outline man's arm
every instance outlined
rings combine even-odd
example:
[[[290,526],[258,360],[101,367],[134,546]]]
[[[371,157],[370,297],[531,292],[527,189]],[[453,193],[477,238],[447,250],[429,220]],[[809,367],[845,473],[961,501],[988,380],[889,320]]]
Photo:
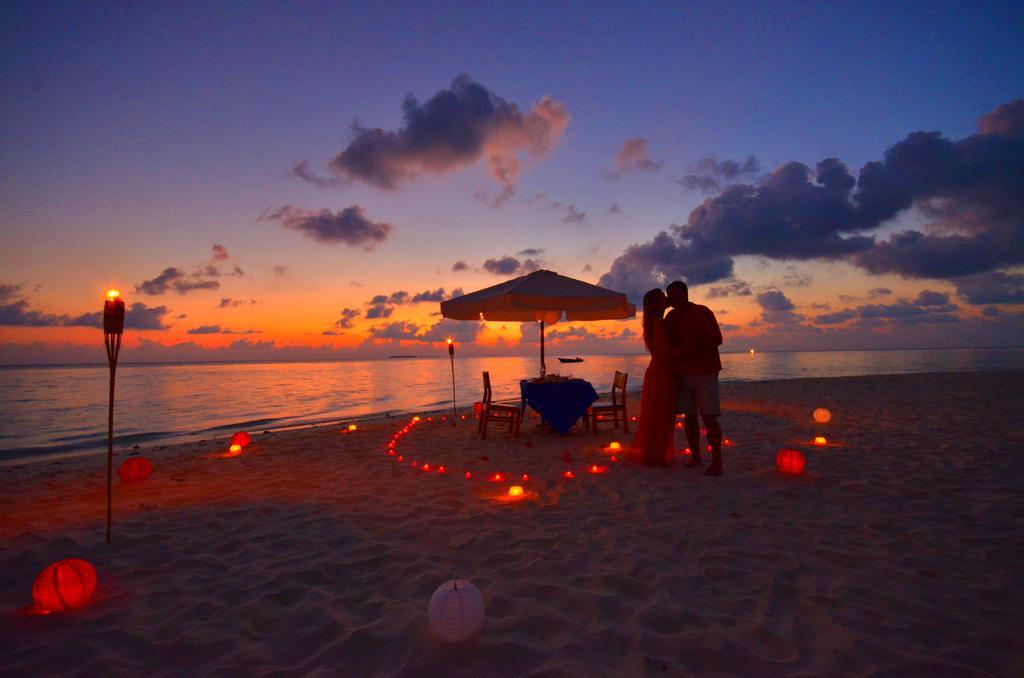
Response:
[[[707,324],[707,335],[711,346],[720,346],[723,342],[723,337],[721,333],[720,327],[714,314],[710,309],[707,309],[707,316],[706,320]]]

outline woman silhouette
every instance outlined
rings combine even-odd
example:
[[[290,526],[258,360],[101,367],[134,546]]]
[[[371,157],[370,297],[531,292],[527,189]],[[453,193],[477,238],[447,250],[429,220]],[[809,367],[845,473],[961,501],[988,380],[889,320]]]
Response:
[[[643,325],[645,346],[651,355],[651,361],[645,372],[642,392],[640,421],[632,446],[632,457],[635,462],[650,466],[667,466],[672,464],[675,420],[675,389],[673,360],[681,355],[681,350],[670,343],[663,315],[668,303],[663,290],[653,289],[646,293],[643,299]]]

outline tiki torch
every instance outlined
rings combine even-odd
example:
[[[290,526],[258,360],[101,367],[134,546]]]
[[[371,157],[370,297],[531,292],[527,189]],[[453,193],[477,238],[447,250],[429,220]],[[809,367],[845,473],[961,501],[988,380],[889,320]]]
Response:
[[[451,366],[452,380],[452,395],[453,407],[452,426],[456,426],[456,400],[455,379],[454,364],[455,348],[452,338],[446,339]]]
[[[124,326],[125,312],[125,302],[119,298],[118,290],[108,290],[104,304],[103,319],[104,340],[108,361],[110,375],[109,388],[108,429],[107,486],[107,518],[106,543],[110,545],[111,537],[112,491],[113,422],[115,382],[115,374]]]

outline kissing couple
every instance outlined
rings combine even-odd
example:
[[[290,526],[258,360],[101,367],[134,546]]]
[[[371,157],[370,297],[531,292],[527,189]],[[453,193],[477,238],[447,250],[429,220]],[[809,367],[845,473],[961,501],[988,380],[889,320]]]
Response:
[[[719,476],[722,472],[720,412],[718,373],[722,368],[718,347],[723,343],[722,334],[714,314],[708,307],[690,302],[687,285],[679,280],[668,284],[665,292],[656,288],[647,292],[643,299],[643,340],[652,360],[646,370],[643,383],[640,421],[632,446],[633,461],[650,466],[670,466],[674,455],[674,434],[676,415],[682,413],[685,417],[684,428],[691,456],[686,468],[702,466],[700,438],[701,432],[698,414],[703,419],[712,460],[704,475]],[[666,317],[665,309],[672,308]]]

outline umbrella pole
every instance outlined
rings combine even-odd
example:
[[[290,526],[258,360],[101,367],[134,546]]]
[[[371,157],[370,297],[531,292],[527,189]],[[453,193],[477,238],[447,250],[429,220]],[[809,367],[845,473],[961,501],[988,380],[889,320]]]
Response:
[[[546,375],[545,353],[544,334],[544,327],[545,323],[542,319],[540,322],[540,345],[541,367],[541,375],[542,377]]]

